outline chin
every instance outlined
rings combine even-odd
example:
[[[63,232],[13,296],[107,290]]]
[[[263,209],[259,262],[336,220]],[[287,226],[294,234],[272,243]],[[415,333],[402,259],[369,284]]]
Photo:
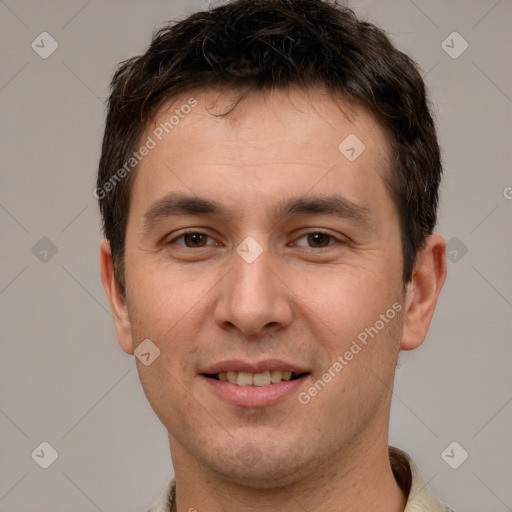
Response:
[[[271,490],[286,487],[296,483],[300,480],[301,476],[297,470],[283,470],[283,466],[275,467],[270,467],[262,465],[257,468],[248,468],[239,465],[231,468],[231,472],[228,468],[212,468],[220,478],[232,484],[236,484],[242,487],[257,489],[264,489]]]
[[[258,448],[258,445],[248,442],[240,450],[230,454],[225,449],[223,457],[216,457],[207,464],[210,468],[221,479],[248,488],[271,490],[288,486],[296,483],[302,479],[312,464],[301,446],[293,450],[294,456],[290,456],[285,450],[279,450],[273,447]]]

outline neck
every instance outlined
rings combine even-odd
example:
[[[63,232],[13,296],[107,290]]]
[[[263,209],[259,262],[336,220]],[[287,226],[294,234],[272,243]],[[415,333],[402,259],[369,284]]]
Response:
[[[302,512],[306,510],[313,512],[367,512],[367,510],[378,510],[382,512],[403,512],[407,499],[394,478],[390,465],[386,430],[384,439],[376,449],[375,442],[361,439],[349,449],[335,455],[328,461],[311,465],[307,472],[299,475],[288,485],[272,489],[262,489],[240,485],[219,477],[193,460],[187,452],[170,438],[176,475],[176,504],[173,512],[203,511],[214,512]]]

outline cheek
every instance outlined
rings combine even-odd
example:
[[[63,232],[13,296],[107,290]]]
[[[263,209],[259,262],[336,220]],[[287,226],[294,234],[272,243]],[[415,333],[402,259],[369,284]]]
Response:
[[[198,358],[200,332],[202,323],[197,321],[197,315],[204,314],[197,296],[197,288],[193,293],[186,290],[194,290],[195,285],[182,282],[176,279],[163,280],[161,275],[152,275],[148,272],[139,280],[134,279],[128,293],[132,299],[129,303],[129,312],[135,346],[147,337],[159,348],[160,354],[148,367],[137,361],[137,367],[141,384],[151,406],[164,425],[174,425],[174,428],[186,428],[180,423],[184,410],[193,410],[194,404],[191,398],[191,386],[194,376],[194,364]]]
[[[373,326],[388,309],[392,308],[393,304],[401,299],[399,291],[400,280],[398,271],[394,275],[383,268],[376,268],[369,265],[334,268],[329,274],[320,275],[314,274],[307,275],[303,273],[294,280],[293,290],[302,301],[301,314],[309,317],[310,321],[324,327],[327,337],[331,339],[333,343],[342,345],[353,339],[366,328]]]
[[[175,390],[180,389],[180,383],[175,381],[178,377],[182,385],[188,385],[188,381],[194,377],[194,362],[201,358],[197,354],[201,347],[207,316],[211,313],[208,299],[218,278],[212,275],[210,279],[193,277],[190,272],[184,273],[175,268],[171,269],[163,265],[154,265],[149,262],[136,261],[134,257],[127,282],[128,305],[133,337],[136,345],[145,338],[149,338],[161,351],[154,369],[159,374],[155,384],[160,389],[163,382]],[[148,380],[147,385],[153,385],[153,382]]]
[[[190,272],[185,273],[177,266],[172,268],[159,254],[149,254],[135,252],[126,256],[126,275],[127,293],[130,303],[131,316],[139,321],[146,328],[150,330],[147,334],[148,338],[152,332],[155,336],[168,330],[182,318],[193,310],[194,304],[208,291],[208,283],[194,279]]]

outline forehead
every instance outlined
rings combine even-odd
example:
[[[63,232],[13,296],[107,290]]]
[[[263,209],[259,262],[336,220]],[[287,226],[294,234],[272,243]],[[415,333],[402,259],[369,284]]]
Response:
[[[347,197],[360,195],[367,189],[383,186],[383,178],[389,167],[387,135],[371,114],[365,110],[321,89],[313,90],[288,89],[268,92],[252,92],[241,100],[237,93],[229,90],[195,91],[183,95],[164,105],[146,128],[141,144],[151,139],[153,147],[139,164],[132,195],[136,202],[140,195],[150,202],[175,188],[202,195],[208,193],[236,201],[243,191],[260,190],[259,201],[291,188],[303,193],[314,188],[316,192],[337,187],[345,188]]]

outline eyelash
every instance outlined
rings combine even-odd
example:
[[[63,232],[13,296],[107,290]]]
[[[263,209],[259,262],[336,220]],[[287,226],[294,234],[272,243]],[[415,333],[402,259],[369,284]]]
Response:
[[[337,243],[340,244],[345,243],[330,233],[322,230],[312,230],[302,234],[298,237],[294,243],[294,245],[297,245],[296,242],[301,239],[310,235],[319,234],[325,235],[330,238],[330,242],[332,241],[335,243],[330,243],[324,247],[312,247],[298,246],[300,247],[314,249],[325,249]],[[214,238],[200,231],[194,230],[190,230],[182,233],[168,242],[167,245],[171,245],[176,243],[176,241],[181,239],[190,234],[196,234],[205,236],[213,240]],[[181,246],[186,249],[200,249],[206,247],[214,246],[219,244],[208,244],[207,245],[194,248],[195,247],[189,247],[184,244],[176,244]]]

